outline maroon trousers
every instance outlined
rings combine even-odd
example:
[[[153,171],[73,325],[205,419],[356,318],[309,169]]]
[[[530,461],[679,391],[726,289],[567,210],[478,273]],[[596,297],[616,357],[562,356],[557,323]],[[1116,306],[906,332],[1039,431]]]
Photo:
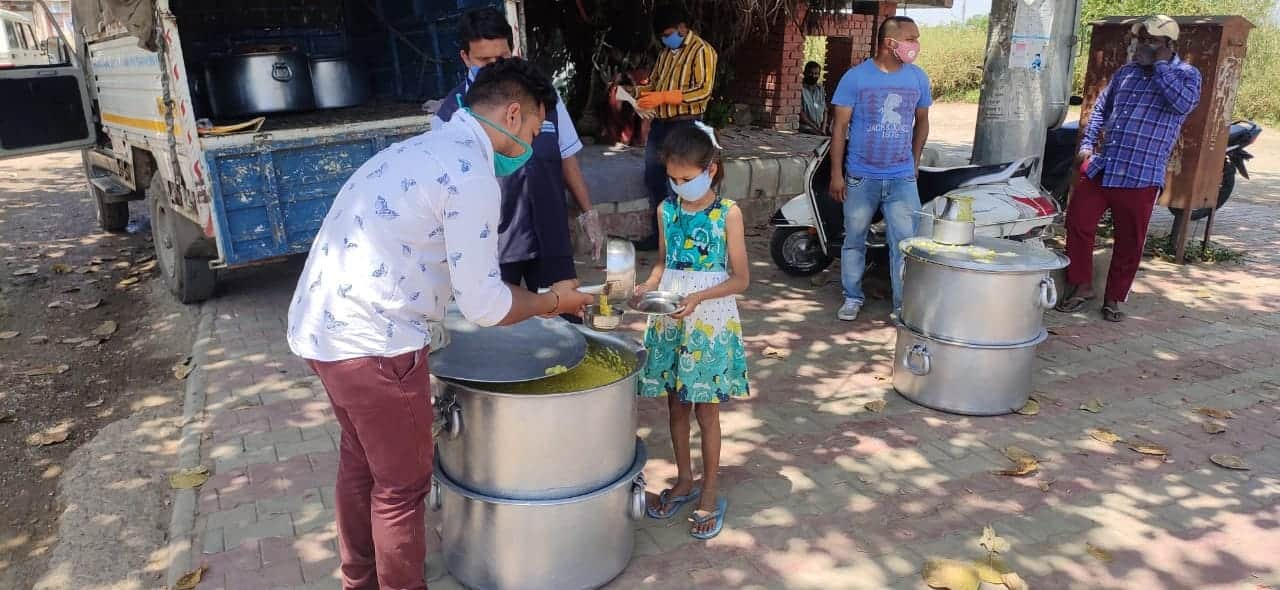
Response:
[[[1104,301],[1112,302],[1126,301],[1142,257],[1149,223],[1158,193],[1158,186],[1133,189],[1107,188],[1081,172],[1067,208],[1066,225],[1067,240],[1066,251],[1070,263],[1067,269],[1067,282],[1073,286],[1093,285],[1093,252],[1098,223],[1107,210],[1111,210],[1114,227],[1114,249],[1107,277]]]
[[[342,431],[336,489],[336,520],[344,590],[425,590],[426,529],[424,499],[429,490],[433,461],[432,413],[426,348],[394,357],[364,357],[334,362],[308,361],[326,389]]]

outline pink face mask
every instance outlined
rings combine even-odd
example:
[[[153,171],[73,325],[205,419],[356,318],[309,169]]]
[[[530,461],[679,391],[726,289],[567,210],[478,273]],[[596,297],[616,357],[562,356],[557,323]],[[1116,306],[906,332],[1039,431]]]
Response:
[[[895,40],[895,45],[892,50],[895,56],[902,62],[906,64],[912,64],[916,59],[920,50],[920,43],[913,41],[899,41]]]

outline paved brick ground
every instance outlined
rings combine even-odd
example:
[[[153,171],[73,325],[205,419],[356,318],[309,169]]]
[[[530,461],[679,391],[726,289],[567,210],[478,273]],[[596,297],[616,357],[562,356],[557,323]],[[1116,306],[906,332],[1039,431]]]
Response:
[[[754,246],[753,287],[741,305],[750,346],[755,399],[729,406],[724,414],[723,482],[731,503],[727,529],[709,544],[693,541],[683,520],[641,523],[632,563],[611,588],[919,588],[919,570],[926,556],[977,557],[977,535],[988,522],[1013,543],[1008,562],[1037,588],[1280,588],[1280,303],[1280,218],[1274,205],[1234,201],[1218,224],[1225,242],[1252,252],[1244,265],[1188,266],[1145,261],[1127,324],[1109,325],[1090,313],[1071,316],[1049,313],[1053,336],[1039,351],[1035,394],[1043,403],[1040,415],[969,418],[930,411],[905,401],[889,388],[893,335],[884,301],[875,302],[853,326],[832,322],[839,286],[787,278],[773,269],[763,249]],[[319,385],[285,346],[283,320],[297,265],[265,268],[236,277],[225,295],[210,304],[215,319],[209,345],[198,351],[207,386],[201,458],[215,473],[199,494],[191,558],[210,567],[202,589],[337,588],[332,495],[338,430]],[[654,489],[675,478],[662,405],[644,402],[640,415],[651,458],[646,470]],[[1171,451],[1164,460],[1094,441],[1085,432],[1096,426],[1159,443]],[[1000,450],[1014,443],[1040,456],[1041,472],[1023,479],[991,474],[1006,464]],[[1202,405],[1232,410],[1225,434],[1207,435],[1194,408]],[[435,535],[426,569],[434,590],[458,588],[442,567]],[[1238,454],[1252,465],[1252,471],[1227,471],[1209,463],[1213,453]],[[792,351],[784,360],[763,357],[766,345]],[[1093,397],[1106,404],[1097,415],[1077,409]],[[862,407],[874,399],[888,402],[880,414]],[[1089,545],[1111,553],[1107,563],[1087,552]]]

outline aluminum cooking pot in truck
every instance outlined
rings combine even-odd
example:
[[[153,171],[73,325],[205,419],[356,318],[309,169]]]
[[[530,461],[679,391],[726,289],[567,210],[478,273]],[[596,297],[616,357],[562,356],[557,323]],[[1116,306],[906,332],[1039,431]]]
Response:
[[[24,18],[47,25],[47,63],[0,68],[0,158],[82,148],[85,171],[102,230],[123,231],[129,222],[130,202],[143,202],[149,211],[158,265],[170,290],[184,303],[203,301],[214,294],[219,269],[254,265],[307,252],[336,194],[355,170],[380,149],[426,131],[430,122],[421,104],[441,97],[464,76],[455,23],[464,10],[492,5],[504,8],[519,32],[520,0],[454,0],[446,3],[411,0],[312,0],[302,3],[250,0],[232,3],[209,0],[73,0],[71,31],[60,28],[43,0],[36,0]]]

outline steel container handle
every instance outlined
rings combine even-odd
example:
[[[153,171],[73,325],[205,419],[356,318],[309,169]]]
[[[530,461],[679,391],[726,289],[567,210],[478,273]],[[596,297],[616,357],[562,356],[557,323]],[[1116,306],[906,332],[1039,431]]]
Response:
[[[645,486],[645,479],[643,473],[639,473],[633,482],[632,489],[632,495],[628,510],[628,516],[635,521],[640,521],[645,515],[646,509]]]
[[[903,360],[903,366],[916,376],[926,376],[931,370],[931,357],[926,346],[922,344],[913,344],[908,350]],[[919,366],[912,360],[917,356],[921,359]]]
[[[440,485],[436,479],[432,476],[428,497],[428,504],[432,511],[439,511],[442,506],[442,497]]]
[[[281,61],[273,63],[272,76],[275,80],[282,82],[287,82],[291,80],[293,76],[292,69],[286,62]]]
[[[1058,302],[1058,296],[1055,281],[1050,277],[1043,277],[1040,283],[1040,287],[1039,302],[1041,307],[1046,310],[1054,308]]]
[[[432,435],[434,439],[447,432],[450,439],[456,439],[461,435],[463,427],[463,419],[461,409],[453,398],[436,397],[433,401],[433,416]]]
[[[463,428],[463,420],[461,408],[455,405],[449,411],[448,429],[450,438],[456,439],[461,435]]]

